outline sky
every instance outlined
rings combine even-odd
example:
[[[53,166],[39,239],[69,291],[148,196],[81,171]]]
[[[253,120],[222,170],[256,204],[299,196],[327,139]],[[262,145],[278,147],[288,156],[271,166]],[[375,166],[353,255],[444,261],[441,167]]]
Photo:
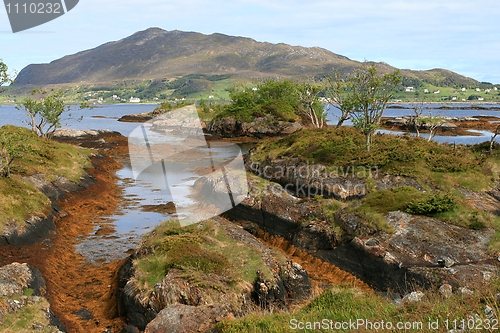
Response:
[[[421,70],[436,68],[445,68],[477,80],[500,84],[500,3],[496,0],[355,0],[289,0],[285,1],[259,0],[204,1],[200,0],[146,0],[138,1],[116,0],[80,0],[77,6],[63,16],[42,25],[22,32],[12,33],[5,8],[0,8],[0,57],[10,69],[18,72],[28,64],[49,62],[70,54],[96,47],[104,43],[124,38],[138,31],[153,27],[169,30],[193,31],[207,34],[216,33],[253,38],[258,41],[296,45],[311,47],[318,46],[357,61],[366,60],[384,62],[399,68]]]

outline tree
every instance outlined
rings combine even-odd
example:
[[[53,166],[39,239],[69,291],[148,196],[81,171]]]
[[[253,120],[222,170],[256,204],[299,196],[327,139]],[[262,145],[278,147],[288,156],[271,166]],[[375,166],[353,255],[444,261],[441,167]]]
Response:
[[[316,128],[323,128],[325,124],[326,118],[326,111],[321,103],[319,103],[319,93],[321,92],[321,88],[316,85],[308,83],[302,84],[297,84],[296,91],[298,98],[302,105],[302,107],[298,109],[299,114],[308,118],[312,125]]]
[[[440,116],[432,116],[432,114],[429,110],[429,116],[420,118],[419,121],[430,131],[428,140],[429,142],[432,140],[436,133],[437,129],[443,125],[445,122],[446,124],[446,119]]]
[[[13,82],[12,77],[12,75],[8,73],[8,68],[6,64],[1,60],[0,61],[0,92],[3,92],[4,90],[5,89],[1,87],[5,84],[9,84]]]
[[[399,70],[395,70],[392,74],[388,74],[378,75],[376,67],[371,66],[357,71],[353,77],[349,78],[348,83],[349,94],[346,100],[352,107],[353,111],[351,114],[353,118],[353,123],[355,127],[362,131],[365,136],[366,147],[367,151],[371,151],[372,137],[375,130],[379,128],[382,115],[387,106],[388,101],[392,98],[394,92],[401,81],[401,76]]]
[[[495,130],[494,134],[491,138],[490,140],[489,153],[491,155],[493,151],[493,147],[494,145],[495,139],[500,132],[500,125],[498,125]]]
[[[10,166],[11,164],[14,160],[16,156],[12,154],[11,153],[8,149],[7,144],[7,140],[4,134],[3,136],[0,149],[0,176],[7,177],[11,176],[10,175]]]
[[[31,92],[32,97],[26,99],[16,107],[19,111],[22,107],[24,109],[29,118],[28,123],[31,127],[32,131],[43,138],[51,138],[56,130],[61,127],[61,118],[63,114],[70,111],[70,106],[65,104],[62,91],[57,91],[51,90],[50,94],[43,90],[37,89]],[[81,103],[80,108],[85,108],[89,106]]]
[[[414,114],[410,119],[410,125],[415,129],[417,138],[418,137],[420,137],[420,129],[422,125],[422,120],[421,122],[424,106],[424,102],[420,101],[422,102],[416,102],[412,103],[412,108],[414,112]]]
[[[349,85],[348,81],[342,78],[339,73],[335,73],[334,77],[330,77],[325,80],[325,96],[327,103],[333,105],[337,105],[338,109],[340,110],[341,114],[337,123],[336,128],[337,129],[341,127],[345,121],[350,119],[351,115],[354,111],[353,106],[353,99],[349,94]]]

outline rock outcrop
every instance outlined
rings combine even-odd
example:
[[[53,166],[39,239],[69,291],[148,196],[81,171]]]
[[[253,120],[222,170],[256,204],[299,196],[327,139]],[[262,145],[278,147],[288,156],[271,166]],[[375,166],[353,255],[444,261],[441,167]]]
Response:
[[[268,115],[264,117],[259,117],[250,122],[246,122],[229,117],[225,117],[221,119],[212,121],[206,125],[206,132],[211,135],[223,138],[230,138],[242,136],[255,137],[260,138],[268,136],[274,136],[290,134],[298,131],[303,128],[303,125],[297,122],[288,122],[275,120],[272,116]]]
[[[46,290],[45,280],[40,272],[26,264],[14,263],[0,267],[0,323],[3,322],[5,317],[12,313],[19,313],[26,309],[30,309],[30,316],[17,319],[23,329],[42,330],[49,332],[60,332],[59,330],[64,328],[51,312],[47,301],[44,297]]]
[[[197,272],[193,281],[192,274],[178,268],[169,269],[164,278],[154,285],[152,289],[147,291],[140,288],[135,278],[136,270],[134,263],[136,259],[150,255],[151,250],[144,246],[138,249],[135,256],[131,257],[121,269],[119,274],[120,288],[120,313],[128,318],[129,324],[147,332],[158,332],[163,329],[167,332],[179,332],[173,329],[184,325],[191,331],[204,331],[223,318],[243,315],[254,312],[284,309],[295,302],[308,299],[311,294],[311,287],[307,273],[299,264],[291,262],[280,262],[270,249],[242,228],[221,218],[214,218],[213,223],[218,228],[222,228],[232,240],[227,244],[219,244],[223,246],[249,247],[258,251],[267,270],[272,272],[272,277],[256,271],[253,284],[241,280],[236,283],[223,274]],[[172,321],[170,325],[164,326],[166,321]]]
[[[436,218],[414,215],[396,211],[386,215],[387,224],[394,229],[393,234],[373,228],[357,214],[347,209],[339,209],[333,214],[325,214],[325,209],[315,198],[297,197],[295,192],[286,187],[286,183],[302,182],[313,187],[317,178],[311,176],[314,172],[323,170],[323,166],[304,164],[297,160],[282,160],[266,161],[256,166],[247,158],[247,166],[251,171],[281,184],[254,177],[249,177],[249,194],[243,202],[224,215],[233,220],[248,220],[269,233],[283,237],[295,246],[356,276],[378,290],[384,291],[391,290],[406,294],[418,285],[427,288],[445,283],[457,287],[473,288],[494,276],[499,264],[488,251],[488,244],[494,233],[491,229],[475,230],[446,223]],[[373,175],[374,186],[380,190],[403,186],[411,186],[423,190],[413,178],[381,174]],[[470,199],[471,204],[495,212],[499,211],[499,204],[494,197],[495,191],[485,194],[475,194],[464,190],[464,196]],[[319,182],[340,181],[363,184],[367,180],[350,175],[345,177],[323,177]],[[356,198],[347,191],[334,191],[334,197],[345,201]],[[286,172],[290,168],[309,170],[302,178]]]

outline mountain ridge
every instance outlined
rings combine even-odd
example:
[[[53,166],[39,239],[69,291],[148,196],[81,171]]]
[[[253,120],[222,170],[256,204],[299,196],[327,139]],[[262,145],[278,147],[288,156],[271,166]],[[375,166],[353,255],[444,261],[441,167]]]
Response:
[[[209,35],[199,33],[176,30],[168,31],[156,27],[140,31],[117,41],[111,41],[90,49],[81,51],[44,64],[30,64],[19,72],[14,85],[41,85],[75,83],[100,83],[116,81],[173,78],[189,74],[230,74],[251,79],[258,79],[277,76],[289,78],[331,75],[335,71],[349,73],[362,66],[361,62],[355,61],[320,47],[293,46],[283,43],[259,42],[251,38],[214,33]],[[462,85],[475,85],[478,81],[444,69],[437,69],[422,71],[404,69],[400,71],[410,84],[414,79],[434,84],[444,83]],[[387,64],[371,62],[383,72],[392,71],[396,68]]]

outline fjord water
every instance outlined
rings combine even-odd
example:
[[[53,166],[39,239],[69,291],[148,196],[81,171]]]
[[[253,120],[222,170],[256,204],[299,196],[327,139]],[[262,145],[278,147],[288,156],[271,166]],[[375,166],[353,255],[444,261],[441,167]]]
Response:
[[[82,254],[91,262],[104,263],[123,258],[127,256],[126,252],[136,247],[142,236],[161,222],[171,216],[156,212],[146,211],[142,209],[144,205],[159,205],[168,203],[172,199],[168,190],[161,189],[146,180],[138,181],[134,180],[128,157],[124,156],[123,161],[124,167],[117,172],[119,183],[123,188],[125,200],[117,213],[111,216],[102,217],[95,221],[95,229],[93,233],[81,238],[77,251]],[[140,124],[117,121],[122,116],[128,114],[136,114],[153,110],[157,105],[139,104],[116,104],[114,105],[104,105],[91,109],[78,110],[76,106],[72,108],[71,117],[62,121],[62,127],[72,129],[107,129],[119,132],[126,137]],[[25,113],[12,106],[0,106],[0,125],[9,124],[28,127]],[[490,140],[492,133],[485,131],[479,131],[483,136],[436,136],[435,140],[439,142],[447,142],[461,144],[474,144]],[[500,116],[500,111],[488,110],[471,110],[448,109],[444,110],[434,110],[433,114],[454,117],[461,117],[479,115]],[[412,115],[412,109],[388,108],[383,114],[390,117]],[[335,124],[339,113],[338,109],[331,107],[328,113],[328,124]],[[196,179],[196,174],[183,170],[174,175],[180,179]],[[185,204],[190,204],[191,200],[186,192]],[[382,133],[403,133],[393,131],[381,130]],[[437,109],[441,105],[431,105]],[[80,122],[76,119],[83,117]]]

